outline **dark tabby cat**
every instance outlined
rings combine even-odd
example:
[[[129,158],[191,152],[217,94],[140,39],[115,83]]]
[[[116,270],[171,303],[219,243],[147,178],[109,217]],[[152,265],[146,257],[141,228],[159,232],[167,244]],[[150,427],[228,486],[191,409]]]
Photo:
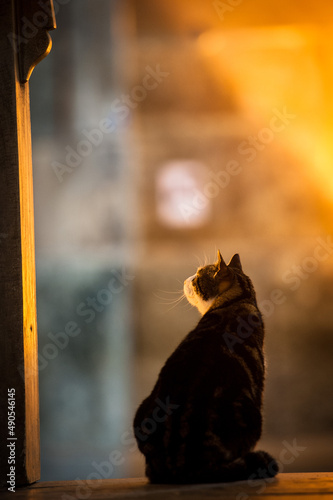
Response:
[[[134,430],[139,449],[146,457],[146,474],[152,483],[186,483],[223,482],[276,476],[278,469],[276,461],[266,452],[253,450],[261,435],[262,423],[262,397],[264,382],[264,356],[263,351],[264,329],[262,317],[257,305],[255,292],[251,281],[244,273],[237,253],[226,266],[218,250],[218,261],[214,264],[199,268],[196,273],[184,282],[184,292],[189,302],[197,308],[203,316],[195,329],[188,334],[169,358],[162,369],[152,393],[142,403],[138,409],[134,421]]]

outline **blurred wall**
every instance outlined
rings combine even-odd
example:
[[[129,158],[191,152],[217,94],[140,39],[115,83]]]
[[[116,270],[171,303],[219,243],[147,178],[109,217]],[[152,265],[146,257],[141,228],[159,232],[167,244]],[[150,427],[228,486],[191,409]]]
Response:
[[[198,319],[198,314],[180,298],[183,280],[194,272],[198,265],[215,260],[218,247],[227,261],[236,252],[240,253],[244,269],[254,281],[267,329],[266,347],[268,364],[265,404],[265,429],[262,445],[280,457],[286,447],[298,446],[290,463],[282,463],[283,471],[330,470],[332,461],[333,412],[332,393],[332,289],[333,267],[332,207],[332,48],[329,40],[331,4],[304,2],[299,7],[282,2],[228,2],[145,0],[91,2],[73,0],[59,7],[52,52],[33,74],[31,85],[35,194],[42,443],[42,479],[87,479],[92,472],[102,474],[99,464],[104,463],[104,475],[115,477],[143,474],[143,462],[131,440],[131,421],[136,407],[151,389],[163,362]],[[112,451],[119,452],[117,465],[110,463]]]
[[[125,14],[126,5],[105,0],[96,3],[87,1],[62,2],[56,5],[58,29],[53,33],[53,49],[49,57],[34,72],[31,81],[37,268],[37,293],[40,383],[42,480],[86,479],[98,474],[98,464],[109,460],[109,453],[120,446],[120,436],[131,428],[132,414],[131,392],[132,374],[130,359],[133,330],[131,314],[133,285],[133,240],[135,233],[135,199],[132,173],[129,129],[130,116],[120,119],[113,113],[112,104],[126,87],[126,72],[118,69],[119,58],[126,58],[126,44],[123,39],[130,30],[130,23]],[[127,464],[121,469],[111,464],[109,472],[117,476],[127,475]]]

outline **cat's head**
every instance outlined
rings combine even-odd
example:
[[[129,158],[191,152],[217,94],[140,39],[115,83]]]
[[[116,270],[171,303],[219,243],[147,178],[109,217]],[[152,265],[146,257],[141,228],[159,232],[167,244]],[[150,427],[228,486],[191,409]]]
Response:
[[[218,301],[219,305],[231,300],[248,297],[255,301],[255,293],[251,281],[243,272],[239,255],[235,254],[228,264],[225,263],[218,249],[218,260],[213,264],[199,267],[196,273],[185,280],[184,285],[184,293],[188,301],[197,308],[203,316],[211,307],[214,303]]]

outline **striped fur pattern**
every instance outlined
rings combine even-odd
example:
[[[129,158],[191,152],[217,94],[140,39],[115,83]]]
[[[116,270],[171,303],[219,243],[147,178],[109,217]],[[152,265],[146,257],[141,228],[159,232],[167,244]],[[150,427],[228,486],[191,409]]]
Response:
[[[198,269],[196,273],[184,282],[184,293],[191,304],[198,308],[202,315],[197,327],[188,334],[167,360],[150,395],[140,405],[134,418],[134,431],[140,451],[144,454],[146,461],[146,474],[152,483],[186,483],[225,482],[275,476],[279,469],[275,461],[267,452],[253,450],[260,437],[262,428],[262,399],[265,367],[263,350],[264,328],[261,314],[258,308],[254,289],[251,280],[244,273],[237,253],[226,266],[219,251],[216,263]]]

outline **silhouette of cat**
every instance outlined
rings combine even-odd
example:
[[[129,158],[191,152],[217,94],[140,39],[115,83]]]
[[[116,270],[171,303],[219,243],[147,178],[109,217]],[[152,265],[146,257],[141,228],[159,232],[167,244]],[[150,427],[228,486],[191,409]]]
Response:
[[[197,327],[187,335],[166,362],[150,395],[140,405],[134,418],[134,431],[140,451],[144,454],[146,461],[146,475],[152,483],[184,483],[225,482],[276,476],[278,469],[277,462],[265,451],[253,451],[262,431],[262,401],[265,368],[263,348],[264,330],[262,316],[258,308],[254,289],[250,278],[244,274],[238,254],[234,255],[227,266],[218,250],[218,259],[216,263],[199,268],[196,273],[184,281],[184,293],[189,302],[197,308],[202,315]]]

